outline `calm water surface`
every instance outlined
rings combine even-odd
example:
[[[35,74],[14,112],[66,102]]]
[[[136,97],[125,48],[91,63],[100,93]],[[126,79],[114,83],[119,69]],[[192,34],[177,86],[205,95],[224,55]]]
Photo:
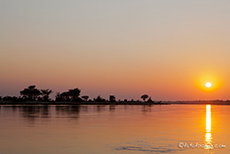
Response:
[[[53,154],[51,153],[60,154],[139,154],[158,153],[201,154],[230,154],[230,126],[230,106],[216,105],[154,105],[150,106],[132,105],[121,105],[117,106],[113,105],[107,106],[99,105],[93,105],[89,106],[0,106],[0,154]],[[179,148],[179,142],[197,144],[195,143],[213,145],[218,144],[226,145],[225,148],[212,149],[196,148]]]

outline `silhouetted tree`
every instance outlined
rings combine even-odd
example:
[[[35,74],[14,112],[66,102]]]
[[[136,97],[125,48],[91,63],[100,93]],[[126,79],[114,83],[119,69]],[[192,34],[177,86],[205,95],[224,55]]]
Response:
[[[110,95],[109,100],[111,102],[116,102],[116,97],[114,95]]]
[[[41,90],[42,94],[43,98],[42,97],[43,101],[50,101],[49,95],[53,92],[53,91],[49,89],[43,89]]]
[[[81,90],[77,88],[73,89],[69,89],[68,94],[72,102],[73,101],[79,101],[80,98],[79,97]]]
[[[64,92],[60,94],[60,95],[62,99],[62,101],[70,101],[69,93],[68,92]]]
[[[146,94],[145,94],[140,97],[145,101],[149,96]]]
[[[24,100],[29,100],[33,101],[36,100],[39,95],[41,95],[41,94],[40,90],[39,90],[35,88],[37,86],[34,85],[33,85],[29,86],[30,87],[23,89],[25,90],[20,91],[20,94],[23,96]]]
[[[85,95],[81,97],[86,101],[88,100],[89,96]]]
[[[4,98],[3,96],[3,101],[5,101],[16,102],[17,101],[17,97],[15,96],[11,97],[13,96],[5,96]]]
[[[104,100],[101,96],[96,97],[98,98],[94,98],[94,101],[97,102],[105,102],[105,98]]]
[[[69,89],[67,92],[57,93],[56,96],[56,101],[66,101],[79,102],[84,101],[80,98],[79,97],[81,90],[77,88],[73,89]]]
[[[55,97],[55,101],[59,102],[57,101],[63,101],[62,98],[61,94],[59,93],[61,92],[57,92]]]

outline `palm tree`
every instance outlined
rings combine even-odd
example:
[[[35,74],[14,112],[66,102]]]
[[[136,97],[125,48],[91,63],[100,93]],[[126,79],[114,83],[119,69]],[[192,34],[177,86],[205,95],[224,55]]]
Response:
[[[43,101],[50,101],[49,95],[53,92],[52,90],[48,89],[43,89],[42,88],[41,93],[42,91]]]
[[[144,101],[145,103],[145,101],[149,96],[146,94],[142,95],[141,97]]]

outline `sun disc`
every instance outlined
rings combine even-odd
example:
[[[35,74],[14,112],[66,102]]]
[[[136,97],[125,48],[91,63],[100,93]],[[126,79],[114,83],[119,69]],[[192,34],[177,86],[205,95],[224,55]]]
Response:
[[[213,85],[209,82],[208,82],[205,84],[207,88],[209,88]]]

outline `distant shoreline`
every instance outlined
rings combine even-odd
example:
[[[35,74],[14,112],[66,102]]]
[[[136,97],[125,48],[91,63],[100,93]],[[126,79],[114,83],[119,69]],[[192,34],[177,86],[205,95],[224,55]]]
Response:
[[[230,101],[222,101],[217,100],[213,101],[167,101],[171,104],[181,104],[185,105],[183,104],[187,105],[186,104],[190,105],[194,105],[192,104],[197,105],[208,105],[206,104],[215,105],[230,105]]]
[[[170,103],[165,103],[161,102],[163,103],[155,102],[130,102],[132,101],[126,102],[107,102],[109,101],[103,102],[48,102],[36,101],[20,102],[14,102],[6,101],[2,101],[1,103],[0,101],[0,105],[170,105]]]
[[[173,104],[192,105],[192,104],[197,105],[204,105],[208,104],[213,105],[230,105],[230,101],[168,101],[150,102],[134,102],[130,101],[126,102],[108,102],[110,101],[102,102],[53,102],[55,101],[50,102],[36,101],[18,102],[6,101],[1,101],[0,103],[0,107],[2,105],[169,105]]]

